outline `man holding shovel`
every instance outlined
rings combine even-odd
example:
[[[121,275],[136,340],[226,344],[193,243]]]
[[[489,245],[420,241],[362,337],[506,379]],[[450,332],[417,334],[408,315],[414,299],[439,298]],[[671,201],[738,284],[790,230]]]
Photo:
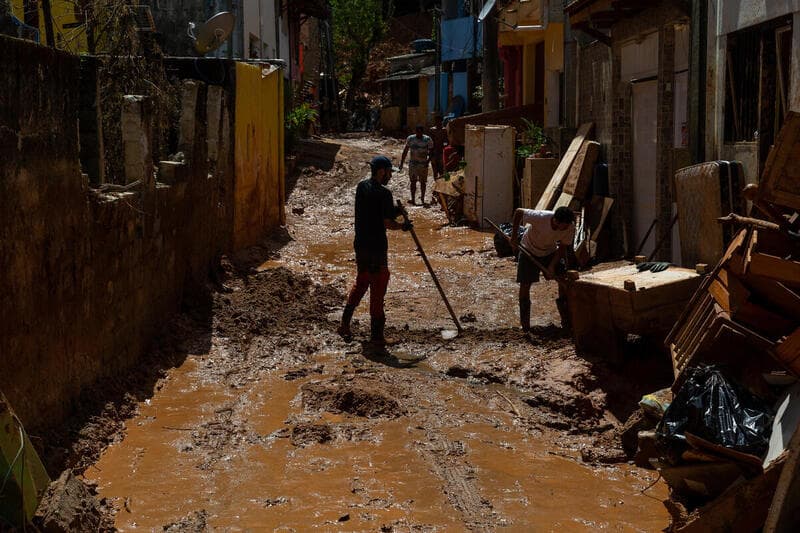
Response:
[[[354,311],[367,291],[370,291],[371,342],[377,345],[385,345],[384,328],[385,324],[384,299],[389,282],[387,229],[409,231],[414,226],[409,222],[399,223],[395,220],[402,212],[400,208],[395,206],[391,191],[385,186],[391,178],[393,169],[390,158],[384,156],[376,156],[370,162],[371,176],[361,181],[357,186],[355,202],[355,233],[354,246],[358,271],[356,280],[349,294],[338,330],[338,334],[348,341],[352,338],[350,324]]]
[[[516,280],[519,284],[519,307],[521,328],[527,333],[530,329],[530,313],[531,309],[530,290],[532,283],[538,282],[541,269],[527,254],[533,255],[537,262],[548,270],[544,274],[548,279],[553,276],[561,260],[570,261],[573,255],[571,252],[576,229],[574,213],[568,207],[560,207],[554,211],[524,209],[520,208],[515,211],[512,225],[511,242],[512,248],[518,255],[517,275]],[[562,326],[567,318],[564,312],[565,307],[564,296],[559,283],[559,298],[557,302],[562,318]],[[520,243],[518,235],[520,225],[528,225]],[[528,253],[523,253],[520,248],[524,249]]]

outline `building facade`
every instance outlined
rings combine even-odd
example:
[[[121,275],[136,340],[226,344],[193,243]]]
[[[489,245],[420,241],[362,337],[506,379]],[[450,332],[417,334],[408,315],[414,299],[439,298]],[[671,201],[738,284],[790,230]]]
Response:
[[[696,25],[704,28],[706,40],[704,62],[706,67],[702,72],[707,89],[697,95],[707,116],[704,129],[698,132],[703,135],[705,159],[742,160],[748,182],[757,183],[770,149],[789,110],[800,111],[800,2],[796,0],[707,0],[698,3]]]
[[[601,143],[601,159],[608,163],[608,193],[616,200],[612,226],[615,255],[651,254],[660,242],[657,257],[679,262],[678,230],[672,222],[676,209],[672,180],[676,169],[690,165],[688,112],[689,95],[690,10],[685,1],[663,0],[647,4],[617,0],[575,0],[565,7],[575,39],[573,84],[576,88],[575,119],[577,124],[591,122],[595,124],[596,139]]]

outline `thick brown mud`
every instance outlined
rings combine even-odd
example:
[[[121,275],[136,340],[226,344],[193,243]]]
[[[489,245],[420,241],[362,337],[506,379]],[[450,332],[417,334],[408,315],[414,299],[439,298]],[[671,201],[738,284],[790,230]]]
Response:
[[[559,327],[554,285],[542,282],[534,288],[534,341],[517,331],[514,263],[495,256],[489,233],[445,226],[445,216],[435,208],[410,207],[420,238],[466,331],[455,340],[443,341],[438,330],[453,325],[407,233],[390,233],[391,280],[387,297],[388,332],[398,343],[379,353],[365,346],[369,322],[365,304],[356,312],[356,338],[348,344],[334,334],[343,299],[355,272],[352,250],[352,196],[355,183],[366,173],[365,160],[382,151],[398,154],[394,141],[360,139],[341,141],[328,171],[306,166],[290,185],[288,234],[227,262],[226,290],[215,293],[210,321],[181,316],[179,340],[173,343],[182,364],[169,370],[125,423],[124,432],[84,474],[117,509],[116,526],[123,531],[169,527],[171,532],[210,529],[301,531],[313,528],[396,531],[608,529],[627,531],[657,531],[668,525],[665,484],[651,485],[658,475],[626,464],[586,464],[581,457],[620,456],[615,435],[641,395],[658,387],[661,363],[657,356],[636,360],[621,369],[578,356]],[[397,198],[407,199],[404,175],[391,184]]]

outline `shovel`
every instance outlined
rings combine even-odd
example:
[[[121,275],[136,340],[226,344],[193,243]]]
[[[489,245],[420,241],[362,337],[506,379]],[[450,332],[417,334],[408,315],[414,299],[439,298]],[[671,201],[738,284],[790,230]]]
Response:
[[[442,338],[448,340],[456,338],[463,330],[463,329],[448,300],[432,267],[423,249],[419,239],[413,227],[412,226],[410,233],[423,260],[443,301],[456,327],[456,330],[446,329],[441,332]],[[397,199],[397,207],[406,223],[410,223],[407,212],[403,207],[401,201]]]

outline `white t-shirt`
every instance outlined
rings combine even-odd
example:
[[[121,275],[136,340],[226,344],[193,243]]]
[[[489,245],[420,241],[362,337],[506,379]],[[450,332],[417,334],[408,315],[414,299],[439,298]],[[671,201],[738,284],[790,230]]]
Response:
[[[572,246],[575,234],[575,225],[571,224],[569,228],[563,231],[552,230],[551,221],[554,215],[554,211],[525,209],[523,213],[522,222],[523,226],[529,223],[522,238],[522,245],[534,255],[538,257],[543,257],[554,253],[557,249],[557,242],[561,243],[565,246]]]

